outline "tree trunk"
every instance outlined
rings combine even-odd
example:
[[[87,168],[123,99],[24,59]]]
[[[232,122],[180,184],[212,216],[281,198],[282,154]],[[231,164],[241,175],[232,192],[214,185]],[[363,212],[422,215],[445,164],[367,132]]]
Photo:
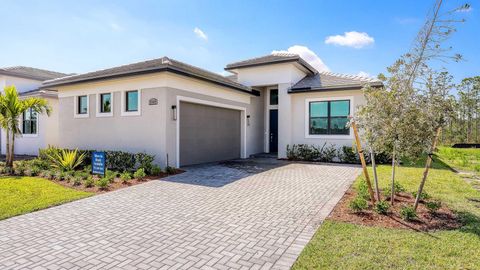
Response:
[[[8,127],[6,130],[6,161],[5,159],[6,163],[6,166],[10,168],[9,164],[10,156],[10,131]]]
[[[371,157],[372,167],[374,178],[375,191],[376,193],[377,201],[380,201],[381,199],[380,190],[379,192],[378,178],[377,174],[375,158],[375,154],[373,150],[374,149],[370,149],[371,153]]]
[[[11,144],[10,161],[10,167],[13,168],[14,156],[14,152],[15,154],[14,150],[15,146],[14,147],[15,141],[15,134],[12,134],[11,138],[12,142]]]
[[[435,150],[438,138],[441,132],[440,126],[437,130],[430,152],[428,155],[424,171],[422,180],[419,187],[414,205],[414,210],[416,211],[418,206],[421,195],[423,191],[424,185],[426,181],[428,175],[429,169],[431,166],[433,153]]]
[[[394,147],[392,157],[392,167],[391,184],[391,205],[394,205],[395,191],[395,172],[396,160],[395,145]]]

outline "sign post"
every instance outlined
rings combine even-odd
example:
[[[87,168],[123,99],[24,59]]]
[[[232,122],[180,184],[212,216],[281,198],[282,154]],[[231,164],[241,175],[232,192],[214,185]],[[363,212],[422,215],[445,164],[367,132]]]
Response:
[[[92,174],[98,174],[103,176],[105,175],[106,167],[106,157],[105,152],[93,152],[92,155]]]

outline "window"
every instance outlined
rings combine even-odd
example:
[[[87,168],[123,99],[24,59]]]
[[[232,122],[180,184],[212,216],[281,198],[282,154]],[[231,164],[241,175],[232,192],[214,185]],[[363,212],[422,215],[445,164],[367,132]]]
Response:
[[[271,89],[270,92],[270,105],[278,105],[278,89]]]
[[[77,105],[77,114],[81,115],[85,115],[88,114],[88,96],[84,95],[85,96],[78,96]]]
[[[134,91],[127,91],[125,96],[126,100],[125,105],[126,105],[125,110],[127,112],[134,112],[138,111],[138,99],[139,101],[138,91],[136,90]]]
[[[110,113],[112,110],[111,105],[112,107],[112,97],[111,93],[107,93],[103,94],[100,94],[100,112],[103,113]]]
[[[22,132],[24,134],[31,134],[29,135],[37,134],[37,128],[38,114],[30,108],[31,109],[29,109],[23,113]]]
[[[335,101],[317,101],[309,103],[309,135],[350,135],[350,129],[346,126],[349,120],[350,110],[350,100],[337,100]]]

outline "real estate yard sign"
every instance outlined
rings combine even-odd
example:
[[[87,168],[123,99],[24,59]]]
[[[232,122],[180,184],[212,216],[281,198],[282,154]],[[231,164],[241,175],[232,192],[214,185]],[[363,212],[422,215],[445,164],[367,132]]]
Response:
[[[92,155],[92,174],[98,174],[103,176],[105,175],[106,167],[106,157],[105,152],[93,152]]]

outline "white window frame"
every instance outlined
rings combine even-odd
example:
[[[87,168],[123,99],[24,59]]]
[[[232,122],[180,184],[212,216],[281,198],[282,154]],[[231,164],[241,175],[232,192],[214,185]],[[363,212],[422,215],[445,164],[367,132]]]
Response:
[[[142,91],[139,89],[130,89],[132,90],[127,90],[121,91],[121,116],[140,116],[141,114],[141,110],[142,106],[141,102],[142,98],[141,97]],[[136,111],[131,111],[133,112],[126,111],[126,93],[131,91],[138,91],[138,110]]]
[[[305,138],[324,139],[353,139],[353,129],[350,127],[349,135],[333,134],[332,135],[326,134],[321,134],[313,135],[309,133],[310,116],[310,112],[309,108],[310,102],[330,101],[343,100],[349,100],[350,106],[350,116],[352,116],[354,112],[354,102],[353,96],[339,96],[335,97],[310,98],[305,99]]]
[[[89,94],[82,94],[74,96],[74,118],[89,118],[90,106],[89,102],[90,98]],[[80,98],[82,96],[86,96],[87,98],[87,113],[85,114],[80,114],[78,113],[78,109],[79,103],[78,105],[79,100],[79,96]]]
[[[24,134],[24,120],[23,113],[21,117],[22,127],[22,137],[29,138],[34,138],[39,136],[39,121],[40,115],[38,112],[37,114],[36,129],[36,133],[34,134]]]
[[[114,105],[114,92],[103,92],[101,93],[97,93],[96,96],[96,117],[113,117]],[[101,112],[101,95],[104,94],[110,94],[111,96],[111,111],[109,112]]]

